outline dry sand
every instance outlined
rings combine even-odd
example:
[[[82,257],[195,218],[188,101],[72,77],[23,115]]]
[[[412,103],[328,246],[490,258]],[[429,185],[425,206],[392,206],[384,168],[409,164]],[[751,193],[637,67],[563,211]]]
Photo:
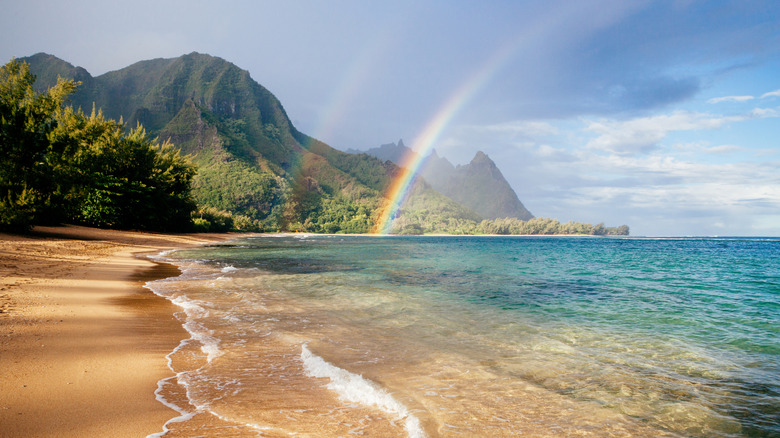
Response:
[[[141,286],[148,280],[178,275],[176,267],[145,260],[141,255],[228,239],[236,236],[224,234],[173,235],[136,232],[124,232],[68,226],[64,227],[37,227],[27,236],[0,234],[0,437],[141,437],[162,431],[163,423],[179,414],[156,401],[154,393],[158,380],[172,375],[165,357],[187,334],[172,314],[179,309]]]

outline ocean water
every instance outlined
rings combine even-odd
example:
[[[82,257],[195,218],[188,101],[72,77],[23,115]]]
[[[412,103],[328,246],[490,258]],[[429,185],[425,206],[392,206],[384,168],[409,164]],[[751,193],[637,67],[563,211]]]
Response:
[[[754,437],[780,436],[780,239],[695,238],[459,237],[258,236],[159,256],[181,267],[182,276],[148,283],[149,288],[182,307],[178,316],[190,334],[167,358],[177,376],[160,382],[156,397],[182,414],[168,422],[157,436],[364,436],[393,437],[616,436]]]

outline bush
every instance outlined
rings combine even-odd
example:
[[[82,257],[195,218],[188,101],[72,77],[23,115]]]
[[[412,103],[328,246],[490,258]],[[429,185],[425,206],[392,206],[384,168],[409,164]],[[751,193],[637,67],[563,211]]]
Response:
[[[193,231],[197,233],[203,233],[211,231],[211,224],[208,220],[201,218],[194,218],[192,222]]]
[[[231,213],[210,207],[206,207],[192,213],[192,219],[193,223],[198,223],[201,228],[208,224],[208,229],[204,230],[208,232],[228,232],[232,230],[234,225]]]
[[[233,228],[235,231],[248,232],[263,232],[263,225],[259,220],[253,219],[247,216],[241,215],[233,215]]]

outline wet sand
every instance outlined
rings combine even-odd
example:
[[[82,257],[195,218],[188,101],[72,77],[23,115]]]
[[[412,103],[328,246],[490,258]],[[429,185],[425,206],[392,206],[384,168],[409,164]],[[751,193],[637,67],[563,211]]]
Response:
[[[142,255],[234,238],[228,234],[195,234],[179,235],[103,230],[72,226],[60,227],[37,227],[28,235],[0,234],[0,437],[79,437],[90,436],[113,437],[137,437],[160,432],[164,423],[179,414],[157,401],[154,394],[159,380],[171,376],[165,357],[187,334],[173,315],[179,308],[141,286],[148,280],[178,275],[177,267],[148,261]]]

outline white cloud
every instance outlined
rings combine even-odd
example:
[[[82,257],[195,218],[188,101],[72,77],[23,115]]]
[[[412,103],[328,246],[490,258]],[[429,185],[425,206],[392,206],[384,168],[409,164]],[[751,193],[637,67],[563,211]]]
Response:
[[[541,160],[538,161],[546,161],[551,163],[578,162],[578,156],[569,152],[568,150],[561,148],[557,148],[547,144],[543,144],[538,146],[534,152],[536,156]]]
[[[744,148],[736,145],[719,145],[705,148],[704,151],[705,152],[713,154],[725,154],[730,153],[739,152],[744,150]]]
[[[751,111],[751,115],[756,118],[765,118],[780,117],[780,112],[775,108],[756,108]]]
[[[538,154],[543,157],[549,157],[555,155],[555,154],[560,151],[548,145],[540,145],[538,149]]]
[[[585,130],[596,133],[597,137],[590,140],[586,146],[591,149],[599,150],[617,154],[624,154],[647,153],[657,148],[659,143],[671,132],[682,131],[714,130],[728,124],[752,119],[780,117],[780,110],[772,108],[756,108],[747,113],[732,115],[723,115],[684,111],[677,111],[667,114],[638,118],[626,121],[602,120],[589,122]]]
[[[672,146],[671,150],[684,154],[703,154],[722,155],[746,151],[745,147],[732,144],[724,144],[712,146],[707,141],[698,141],[700,142],[679,143]]]
[[[706,101],[711,104],[714,104],[722,102],[730,102],[728,101],[737,102],[743,102],[752,100],[756,97],[748,95],[742,96],[728,96],[713,98]]]
[[[504,123],[489,125],[482,128],[483,129],[489,131],[515,134],[527,137],[538,137],[556,135],[559,133],[558,128],[547,122],[535,121],[513,121]]]
[[[704,141],[673,145],[638,155],[607,153],[601,150],[584,148],[572,149],[563,144],[539,142],[534,146],[520,149],[508,146],[492,155],[525,205],[537,216],[554,217],[564,222],[571,220],[594,223],[603,222],[611,226],[629,224],[634,235],[704,235],[729,233],[735,235],[777,235],[780,231],[780,222],[770,226],[760,218],[780,212],[780,161],[742,155],[727,155],[725,159],[713,155],[745,152],[744,147],[728,144],[710,144]],[[711,126],[726,123],[721,116],[684,113],[659,119],[645,118],[629,126],[656,134],[665,130],[649,128],[664,122],[677,129],[695,126]],[[602,125],[611,128],[620,123],[600,121]],[[502,166],[503,163],[523,163],[513,166]],[[715,228],[714,223],[724,224],[722,229]]]
[[[760,117],[752,114],[746,115],[726,116],[684,111],[676,111],[670,114],[645,117],[624,121],[603,120],[591,123],[586,127],[587,131],[594,132],[599,135],[587,143],[588,148],[620,154],[646,153],[656,148],[658,144],[671,132],[709,129],[716,129],[728,123],[740,121],[753,117]]]
[[[780,97],[780,89],[774,91],[765,93],[761,96],[761,98],[774,97]]]
[[[573,166],[589,168],[587,184],[560,186],[555,190],[573,195],[559,200],[561,209],[573,213],[575,220],[595,221],[606,220],[612,223],[628,223],[637,234],[662,235],[672,232],[696,235],[717,233],[708,225],[720,220],[728,222],[727,228],[739,234],[760,234],[758,220],[762,216],[776,214],[780,209],[780,177],[776,173],[777,163],[740,162],[715,164],[683,160],[660,154],[636,157],[614,155],[603,157],[594,154]],[[779,222],[770,227],[764,226],[764,234],[777,233],[780,229]],[[728,218],[742,218],[735,223]]]

